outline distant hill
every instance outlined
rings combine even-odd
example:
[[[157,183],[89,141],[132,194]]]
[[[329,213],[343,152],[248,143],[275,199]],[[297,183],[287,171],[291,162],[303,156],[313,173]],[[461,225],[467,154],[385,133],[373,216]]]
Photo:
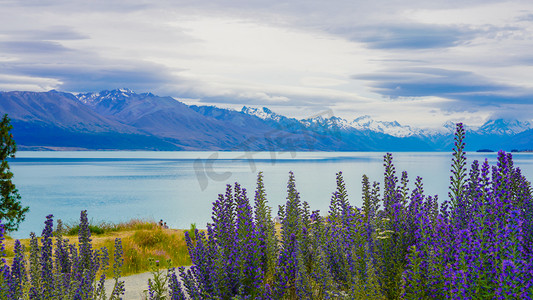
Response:
[[[529,130],[524,131],[517,134],[508,139],[506,142],[505,148],[515,149],[520,150],[532,150],[533,148],[533,129],[529,129]]]
[[[7,113],[11,119],[15,139],[20,149],[133,149],[168,150],[178,150],[176,146],[150,134],[106,116],[97,113],[82,103],[73,94],[54,91],[44,93],[28,92],[0,92],[0,113]]]
[[[321,116],[300,120],[279,115],[265,107],[259,108],[245,107],[240,111],[219,108],[212,106],[189,106],[171,97],[162,97],[149,93],[138,94],[128,89],[119,89],[95,93],[74,94],[55,91],[43,92],[0,92],[0,114],[7,113],[12,120],[14,136],[20,149],[83,149],[92,150],[105,149],[128,150],[227,150],[260,151],[415,151],[448,150],[452,148],[454,124],[444,124],[442,129],[430,131],[402,125],[395,121],[385,122],[377,121],[368,116],[360,116],[351,121],[333,116]],[[533,125],[528,122],[498,119],[489,121],[479,128],[467,128],[467,146],[470,150],[485,149],[533,149]]]

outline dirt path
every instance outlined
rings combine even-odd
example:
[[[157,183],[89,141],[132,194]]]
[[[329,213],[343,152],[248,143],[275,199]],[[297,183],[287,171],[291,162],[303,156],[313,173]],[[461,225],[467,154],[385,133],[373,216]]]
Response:
[[[144,295],[143,291],[148,289],[148,279],[153,277],[149,271],[145,273],[137,274],[124,277],[121,277],[120,280],[125,282],[125,293],[122,299],[127,300],[135,300],[146,299],[142,296]],[[111,280],[106,280],[105,286],[108,293],[111,292],[114,284],[114,280],[110,279]]]
[[[123,280],[125,284],[125,293],[122,298],[124,300],[143,300],[147,298],[144,295],[144,291],[148,289],[148,279],[152,279],[152,275],[149,271],[145,273],[142,273],[128,276],[119,278],[122,282]],[[105,283],[107,294],[111,293],[114,283],[114,279],[108,279]],[[179,273],[176,269],[176,273],[179,280]],[[184,268],[189,269],[188,265]]]

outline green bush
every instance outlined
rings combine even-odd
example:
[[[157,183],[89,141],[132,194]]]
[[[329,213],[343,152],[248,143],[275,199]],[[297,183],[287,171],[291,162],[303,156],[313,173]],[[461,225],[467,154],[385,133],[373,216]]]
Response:
[[[97,225],[89,225],[89,229],[92,235],[93,234],[100,235],[105,233],[109,231]],[[79,225],[77,225],[75,226],[70,228],[66,233],[66,235],[78,235],[79,229]]]

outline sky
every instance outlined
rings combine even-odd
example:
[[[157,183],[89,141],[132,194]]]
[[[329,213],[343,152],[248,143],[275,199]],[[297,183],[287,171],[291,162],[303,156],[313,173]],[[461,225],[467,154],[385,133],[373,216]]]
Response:
[[[268,0],[201,1],[101,0],[81,1],[75,0],[0,0],[0,91],[47,91],[52,89],[76,93],[128,88],[138,93],[146,92],[173,97],[188,104],[207,105],[239,109],[243,106],[266,107],[290,117],[305,118],[331,109],[335,115],[350,120],[367,114],[376,120],[391,121],[422,128],[437,128],[447,121],[460,122],[475,126],[496,118],[533,120],[533,1],[451,0],[447,1],[419,0],[360,1],[356,0],[321,1],[309,0],[276,1]]]

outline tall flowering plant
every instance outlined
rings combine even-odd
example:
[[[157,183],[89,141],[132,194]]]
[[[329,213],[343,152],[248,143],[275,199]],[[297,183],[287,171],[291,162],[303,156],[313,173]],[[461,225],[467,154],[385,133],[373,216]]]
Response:
[[[474,161],[468,170],[465,148],[465,131],[462,124],[457,124],[453,154],[448,199],[439,204],[438,196],[425,195],[422,178],[417,177],[412,188],[406,171],[397,176],[391,153],[384,156],[384,175],[383,186],[363,175],[363,203],[360,209],[349,203],[342,172],[337,173],[337,187],[332,196],[328,213],[322,217],[318,211],[310,211],[308,204],[300,199],[293,172],[289,173],[286,204],[279,207],[280,228],[275,229],[267,205],[263,177],[259,174],[253,209],[241,185],[228,186],[225,195],[220,195],[213,207],[213,222],[208,225],[207,233],[200,233],[196,243],[187,238],[193,265],[187,272],[182,268],[180,274],[184,286],[172,288],[177,294],[195,299],[529,299],[533,293],[533,205],[531,185],[514,165],[510,154],[499,152],[496,166],[490,166],[487,160],[483,162]]]
[[[271,218],[270,211],[266,204],[266,195],[262,181],[262,174],[258,175],[258,185],[253,208],[247,195],[247,191],[237,183],[233,186],[228,185],[225,194],[221,194],[218,199],[213,205],[213,222],[208,225],[207,233],[195,231],[197,238],[195,243],[186,233],[186,239],[193,264],[191,268],[186,271],[182,268],[181,273],[184,291],[193,299],[231,299],[236,296],[261,297],[272,292],[276,275],[277,243],[274,224]],[[171,291],[177,293],[177,284]]]
[[[47,215],[40,242],[33,232],[31,235],[29,257],[26,257],[24,248],[19,241],[15,241],[13,262],[10,267],[3,258],[0,267],[1,271],[0,278],[0,299],[74,299],[78,300],[91,299],[119,299],[124,292],[124,282],[119,280],[122,263],[122,247],[119,239],[115,240],[114,259],[114,279],[115,283],[109,297],[104,288],[105,272],[109,263],[108,249],[93,250],[91,244],[91,236],[86,211],[82,211],[80,219],[79,246],[70,243],[61,236],[61,223],[59,222],[55,238],[53,228],[53,215]],[[0,224],[0,242],[3,252],[3,229]]]
[[[462,124],[458,124],[452,169],[450,199],[446,204],[434,223],[424,219],[424,238],[417,240],[409,254],[408,265],[404,274],[404,297],[409,298],[418,298],[421,294],[428,298],[439,299],[531,299],[533,292],[533,275],[530,231],[532,219],[528,217],[531,210],[531,190],[530,185],[518,168],[514,167],[511,154],[499,151],[497,165],[490,167],[486,159],[481,166],[476,160],[472,164],[469,172],[466,168]]]

